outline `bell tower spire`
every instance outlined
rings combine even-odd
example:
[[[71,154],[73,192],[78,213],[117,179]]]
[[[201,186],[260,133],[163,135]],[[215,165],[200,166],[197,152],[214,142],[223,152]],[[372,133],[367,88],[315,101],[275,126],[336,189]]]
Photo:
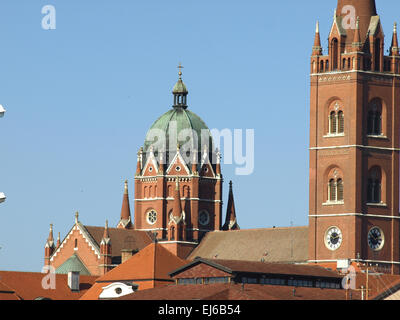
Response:
[[[399,56],[399,46],[398,42],[397,27],[397,23],[394,23],[393,34],[392,38],[391,51],[392,56]]]

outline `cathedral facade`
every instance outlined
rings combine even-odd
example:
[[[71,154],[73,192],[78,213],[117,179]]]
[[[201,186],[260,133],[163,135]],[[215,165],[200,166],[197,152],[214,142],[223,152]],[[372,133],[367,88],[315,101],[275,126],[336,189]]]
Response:
[[[209,129],[202,119],[189,109],[187,102],[188,90],[182,79],[182,71],[173,90],[173,103],[172,108],[154,122],[146,135],[144,146],[139,148],[134,181],[134,215],[132,219],[128,190],[128,180],[125,184],[120,219],[115,228],[109,227],[107,221],[105,227],[93,227],[82,225],[77,212],[74,225],[62,242],[59,235],[57,242],[54,241],[52,225],[45,247],[45,265],[54,267],[56,272],[63,273],[73,270],[89,275],[102,275],[124,262],[152,242],[158,243],[180,258],[186,258],[200,242],[207,232],[239,229],[237,222],[231,181],[229,188],[229,196],[225,222],[222,221],[223,196],[222,191],[223,180],[220,161],[222,155],[214,146],[214,142]]]
[[[393,29],[392,39],[388,55],[384,55],[385,39],[380,18],[377,12],[375,0],[338,0],[328,39],[328,52],[324,53],[318,23],[311,58],[309,215],[309,225],[305,227],[240,230],[236,218],[232,184],[230,183],[225,222],[222,217],[223,201],[223,179],[220,160],[222,155],[215,147],[210,131],[202,119],[188,108],[188,91],[179,72],[179,78],[173,89],[173,106],[155,122],[147,133],[143,147],[139,148],[134,181],[134,217],[131,216],[127,181],[125,185],[120,221],[115,228],[83,226],[76,215],[75,224],[64,240],[54,241],[52,227],[45,248],[45,264],[53,266],[59,273],[78,268],[84,274],[104,274],[154,241],[180,258],[191,259],[198,257],[231,260],[316,264],[333,268],[361,263],[373,265],[378,271],[395,274],[400,272],[400,217],[399,213],[400,153],[400,58],[396,23]]]

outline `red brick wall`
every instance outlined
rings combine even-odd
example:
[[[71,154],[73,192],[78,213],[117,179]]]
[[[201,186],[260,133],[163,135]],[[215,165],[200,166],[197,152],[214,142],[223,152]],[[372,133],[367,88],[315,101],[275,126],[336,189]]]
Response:
[[[53,260],[51,261],[51,265],[57,269],[61,265],[69,258],[75,253],[77,254],[92,275],[100,275],[98,266],[100,261],[95,253],[91,248],[87,242],[78,230],[74,229],[70,235],[68,239],[64,240],[63,247],[59,249],[56,256],[53,256]],[[75,250],[75,238],[78,242],[77,250]]]

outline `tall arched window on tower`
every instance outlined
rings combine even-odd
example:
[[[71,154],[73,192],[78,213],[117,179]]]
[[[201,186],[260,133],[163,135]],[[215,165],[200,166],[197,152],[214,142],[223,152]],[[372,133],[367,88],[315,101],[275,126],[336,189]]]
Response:
[[[329,129],[330,127],[329,133],[332,134],[336,134],[337,132],[337,124],[336,113],[337,112],[333,111],[330,113],[329,122]]]
[[[368,175],[367,202],[373,204],[381,203],[382,199],[382,176],[381,171],[379,167],[375,167],[370,170]]]
[[[329,135],[344,135],[345,124],[344,121],[344,112],[340,110],[338,105],[336,105],[335,110],[331,111],[329,114]]]
[[[342,204],[344,201],[344,189],[343,178],[334,177],[329,180],[328,185],[328,195],[327,204],[333,204],[337,203],[338,204]]]
[[[367,133],[368,135],[377,136],[381,136],[382,134],[382,105],[380,101],[376,100],[374,101],[373,101],[369,108],[367,118]]]
[[[338,114],[338,134],[343,134],[344,132],[344,115],[342,111],[339,111]]]
[[[329,182],[328,191],[328,200],[331,202],[335,202],[337,198],[336,197],[336,183],[335,179],[331,179]]]

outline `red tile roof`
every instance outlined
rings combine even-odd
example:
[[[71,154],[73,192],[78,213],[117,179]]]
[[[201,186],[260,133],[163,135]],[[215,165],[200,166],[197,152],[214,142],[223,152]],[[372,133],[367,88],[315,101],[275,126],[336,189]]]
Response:
[[[337,289],[327,289],[283,286],[261,285],[252,285],[246,284],[243,288],[241,284],[235,284],[230,284],[193,285],[173,285],[141,291],[119,298],[118,300],[346,300],[346,291]],[[361,298],[359,292],[352,292],[352,299],[357,300]]]
[[[121,250],[124,249],[140,250],[152,243],[152,235],[150,232],[127,229],[108,228],[109,235],[111,240],[112,250],[112,256],[117,257],[121,256]],[[104,234],[105,227],[84,226],[84,227],[88,233],[99,247]]]
[[[15,293],[15,291],[6,285],[4,283],[0,282],[0,301],[3,300],[21,300]]]
[[[330,278],[341,278],[342,276],[336,272],[316,265],[296,264],[271,263],[252,261],[229,260],[207,259],[197,259],[189,264],[173,271],[172,276],[179,277],[180,272],[200,263],[206,263],[217,268],[223,268],[227,272],[231,273],[238,272],[261,273],[265,274],[294,275]]]
[[[222,231],[208,232],[197,247],[189,254],[188,260],[192,260],[198,257],[210,259],[238,260],[274,262],[290,263],[295,262],[307,262],[308,258],[308,227],[291,227],[287,228],[256,229],[229,231]]]
[[[47,275],[42,273],[26,272],[0,271],[0,282],[13,290],[18,297],[24,300],[33,300],[39,298],[49,298],[53,300],[78,300],[93,284],[97,277],[93,276],[80,276],[80,292],[72,292],[68,286],[68,275],[56,274],[56,286],[55,290],[49,289],[47,290],[42,287],[42,280]]]
[[[134,282],[139,285],[139,290],[143,287],[149,287],[143,283],[146,282],[160,281],[166,284],[173,281],[169,275],[170,272],[188,263],[188,261],[183,260],[173,254],[159,244],[153,243],[140,251],[128,260],[110,271],[103,276],[97,279],[95,284],[86,294],[82,296],[81,300],[97,300],[102,290],[102,288],[114,282],[125,281]],[[152,288],[154,284],[150,284]]]
[[[96,282],[123,281],[131,281],[147,279],[156,279],[171,280],[169,272],[182,266],[188,263],[188,262],[176,256],[170,252],[161,245],[152,243],[124,263],[113,269],[103,276],[99,278]]]

